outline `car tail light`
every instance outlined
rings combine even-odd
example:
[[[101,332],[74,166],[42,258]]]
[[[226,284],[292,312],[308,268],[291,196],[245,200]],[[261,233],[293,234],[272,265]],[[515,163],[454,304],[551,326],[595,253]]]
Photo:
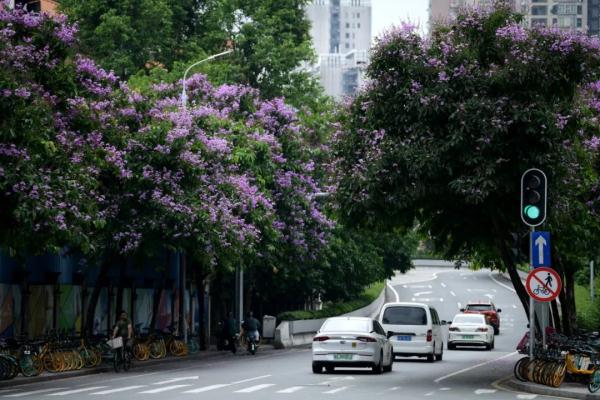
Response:
[[[376,342],[376,339],[369,337],[357,337],[357,341],[358,340],[362,342]]]
[[[460,331],[458,327],[449,327],[449,331],[453,331],[457,332]]]
[[[480,327],[479,329],[478,327],[476,331],[479,332],[487,332],[488,330],[488,328],[486,327]]]
[[[431,329],[427,331],[427,336],[426,338],[427,342],[431,342],[432,340],[432,331]]]
[[[328,336],[317,336],[313,338],[313,341],[321,342],[322,341],[326,341],[330,339]]]

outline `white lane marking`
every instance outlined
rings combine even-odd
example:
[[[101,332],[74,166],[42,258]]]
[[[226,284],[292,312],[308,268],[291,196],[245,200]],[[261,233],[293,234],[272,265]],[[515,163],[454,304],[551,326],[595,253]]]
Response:
[[[518,394],[517,397],[519,399],[533,399],[537,398],[538,395],[534,394]]]
[[[407,284],[403,285],[404,288],[408,288],[417,289],[427,288],[431,289],[432,287],[432,285],[416,285]]]
[[[187,380],[195,380],[199,378],[198,376],[188,376],[190,377],[185,377],[175,378],[159,382],[154,383],[154,385],[159,385],[168,384],[180,381]]]
[[[21,390],[22,389],[0,389],[0,395],[5,395],[7,393],[13,392]]]
[[[447,285],[446,284],[442,282],[441,285],[442,287],[446,288]]]
[[[441,377],[434,380],[435,383],[439,383],[441,381],[453,376],[458,375],[463,373],[480,367],[500,360],[506,358],[511,357],[519,353],[516,351],[511,353],[510,353],[500,357],[490,360],[484,362],[470,367],[465,368],[460,370],[446,375]]]
[[[46,389],[31,391],[27,392],[23,392],[7,395],[2,396],[4,397],[19,397],[37,394],[48,392],[56,391],[66,389],[63,387],[59,387],[59,388]]]
[[[163,392],[180,388],[192,386],[191,384],[182,384],[178,385],[174,385],[145,391],[139,392],[141,394],[154,394]]]
[[[445,300],[442,298],[440,298],[439,301],[442,302]]]
[[[61,396],[79,393],[90,391],[93,391],[99,389],[105,388],[107,386],[100,386],[96,387],[91,387],[79,389],[70,390],[66,391],[48,394],[48,396]]]
[[[445,388],[441,388],[438,390],[443,391],[448,391],[452,389],[448,387],[443,387]]]
[[[250,393],[254,392],[273,386],[275,386],[275,384],[261,384],[253,386],[247,388],[236,391],[233,393]]]
[[[489,298],[492,299],[493,299],[494,296],[490,294],[485,294],[484,296]]]
[[[515,309],[517,309],[517,306],[514,304],[511,306]]]
[[[459,309],[462,308],[461,305],[461,303],[459,302],[457,302],[457,305]]]
[[[514,288],[504,284],[500,282],[496,279],[493,277],[493,273],[491,272],[490,271],[489,276],[494,282],[503,287],[515,293],[516,293],[516,290]]]
[[[476,389],[474,393],[478,395],[483,394],[492,394],[498,391],[495,389]]]
[[[264,376],[260,376],[252,378],[237,381],[230,383],[233,385],[237,384],[250,382],[252,381],[267,378],[272,376],[270,375],[262,375]]]
[[[416,297],[426,294],[431,294],[434,292],[432,291],[425,291],[423,292],[418,292],[414,293],[415,298]]]
[[[214,385],[206,386],[182,392],[183,393],[189,393],[187,394],[194,393],[201,393],[221,388],[226,387],[232,385],[230,384],[216,384]]]
[[[148,386],[146,385],[137,385],[135,386],[122,387],[120,388],[112,389],[96,392],[90,393],[90,395],[103,395],[120,392],[137,389],[140,388]]]
[[[278,393],[293,393],[300,390],[304,388],[303,386],[292,386],[292,387],[275,392]]]
[[[323,392],[323,394],[333,394],[346,390],[352,386],[344,386],[336,389],[335,389]]]
[[[455,297],[456,297],[456,296],[455,292],[451,291],[450,290],[450,294]]]
[[[398,293],[393,287],[390,283],[390,281],[387,281],[386,283],[389,289],[394,293],[395,297],[395,301],[398,302],[400,301],[400,298]],[[406,288],[406,285],[405,286]]]
[[[401,389],[401,387],[400,386],[397,386],[387,389],[389,391],[395,391]]]
[[[434,302],[440,300],[436,298],[424,298],[418,297],[416,298],[414,297],[410,300],[413,302]],[[442,300],[443,302],[443,299]]]
[[[435,390],[434,392],[430,392],[424,395],[425,396],[431,396],[436,393]]]
[[[484,292],[488,290],[486,289],[470,289],[470,288],[466,290],[469,292]]]

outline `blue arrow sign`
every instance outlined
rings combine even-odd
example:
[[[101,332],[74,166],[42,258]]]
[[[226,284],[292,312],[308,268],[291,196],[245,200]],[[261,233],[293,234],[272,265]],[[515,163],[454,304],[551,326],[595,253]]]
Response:
[[[531,261],[533,268],[544,267],[551,267],[550,244],[550,232],[537,231],[531,233],[530,239],[531,249]]]

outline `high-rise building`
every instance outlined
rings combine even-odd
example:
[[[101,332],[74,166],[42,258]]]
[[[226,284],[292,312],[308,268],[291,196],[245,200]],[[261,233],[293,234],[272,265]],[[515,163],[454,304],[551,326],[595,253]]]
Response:
[[[306,8],[306,13],[311,23],[310,33],[313,41],[314,47],[319,57],[318,63],[309,68],[318,75],[326,93],[336,98],[354,94],[363,80],[363,68],[368,62],[368,53],[371,43],[371,0],[313,0]]]
[[[508,3],[516,11],[524,15],[524,25],[530,27],[537,26],[556,27],[562,29],[575,30],[588,33],[588,16],[595,31],[589,32],[591,33],[600,31],[600,0],[512,0]],[[430,26],[435,22],[450,19],[455,16],[460,7],[483,7],[490,6],[493,2],[489,0],[430,0],[429,14]]]
[[[588,34],[592,36],[600,36],[600,0],[588,0],[588,19],[587,23],[588,27]]]

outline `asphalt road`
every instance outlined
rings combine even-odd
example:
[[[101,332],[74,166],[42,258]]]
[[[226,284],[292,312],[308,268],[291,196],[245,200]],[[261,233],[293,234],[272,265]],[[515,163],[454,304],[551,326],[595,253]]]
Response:
[[[410,358],[397,360],[391,373],[372,375],[366,370],[355,369],[339,370],[332,374],[315,375],[311,371],[311,353],[309,348],[260,351],[254,357],[242,351],[235,355],[225,353],[220,357],[202,361],[183,360],[179,363],[149,367],[140,364],[126,374],[107,373],[40,383],[0,390],[0,398],[35,399],[90,399],[99,398],[122,399],[218,399],[246,398],[277,399],[335,398],[350,399],[384,398],[487,399],[541,399],[545,397],[508,391],[498,385],[498,381],[510,375],[518,356],[514,351],[516,344],[526,329],[526,318],[515,294],[509,289],[510,283],[487,271],[474,272],[443,267],[421,268],[391,280],[391,297],[404,301],[420,301],[434,305],[442,319],[450,320],[467,301],[491,298],[502,311],[500,334],[496,338],[496,349],[489,351],[476,349],[448,351],[445,347],[443,362],[427,363],[424,359]]]

